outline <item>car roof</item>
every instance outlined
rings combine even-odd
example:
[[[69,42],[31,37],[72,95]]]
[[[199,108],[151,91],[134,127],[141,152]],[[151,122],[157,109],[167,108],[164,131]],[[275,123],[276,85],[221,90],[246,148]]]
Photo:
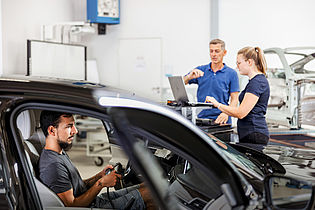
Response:
[[[0,91],[2,94],[11,94],[27,96],[31,96],[32,99],[34,95],[43,99],[45,98],[47,99],[52,97],[57,99],[61,102],[66,102],[71,101],[73,104],[78,103],[95,106],[95,108],[102,108],[98,102],[99,97],[104,97],[119,98],[130,99],[140,101],[145,101],[150,104],[150,100],[142,98],[129,91],[124,90],[105,85],[82,80],[72,80],[62,79],[43,77],[37,77],[18,75],[5,75],[0,78]]]
[[[265,54],[266,53],[275,52],[279,54],[292,53],[298,53],[303,54],[304,50],[305,51],[304,55],[306,55],[310,54],[306,52],[312,51],[310,52],[315,52],[315,46],[300,46],[298,47],[282,48],[275,47],[271,48],[264,49]]]
[[[69,91],[75,91],[71,94],[78,95],[76,94],[83,95],[90,95],[92,91],[99,90],[103,91],[103,95],[111,95],[118,92],[121,94],[132,96],[134,95],[133,93],[118,89],[113,87],[87,81],[81,80],[71,80],[54,78],[44,77],[37,77],[18,75],[5,75],[0,78],[0,90],[3,91],[17,92],[23,90],[22,92],[43,92],[41,91],[50,92],[56,92],[56,94],[60,94],[65,93],[69,94]]]

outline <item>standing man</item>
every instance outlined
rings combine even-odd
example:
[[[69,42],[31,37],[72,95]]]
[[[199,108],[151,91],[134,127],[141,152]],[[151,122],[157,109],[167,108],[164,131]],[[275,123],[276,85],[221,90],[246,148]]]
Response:
[[[238,103],[239,83],[237,72],[223,63],[223,58],[227,52],[225,48],[225,42],[219,39],[214,39],[209,43],[210,50],[210,54],[211,62],[206,65],[199,66],[184,76],[184,84],[198,84],[197,94],[197,98],[198,102],[205,102],[207,96],[211,96],[216,98],[220,103],[231,106],[236,107]],[[206,109],[201,111],[197,117],[201,118],[215,119],[215,123],[221,123],[219,124],[227,123],[231,124],[231,118],[227,114],[223,113],[217,108],[210,109]],[[230,98],[230,105],[228,103]]]

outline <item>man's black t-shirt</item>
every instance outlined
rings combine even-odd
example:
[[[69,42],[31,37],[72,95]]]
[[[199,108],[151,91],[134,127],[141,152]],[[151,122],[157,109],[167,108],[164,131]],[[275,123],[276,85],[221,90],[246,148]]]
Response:
[[[42,153],[40,157],[39,165],[40,177],[41,181],[53,191],[56,193],[62,193],[67,191],[73,188],[74,197],[77,197],[84,193],[87,189],[76,167],[72,163],[68,156],[64,151],[60,154],[54,151],[50,150],[43,149]]]

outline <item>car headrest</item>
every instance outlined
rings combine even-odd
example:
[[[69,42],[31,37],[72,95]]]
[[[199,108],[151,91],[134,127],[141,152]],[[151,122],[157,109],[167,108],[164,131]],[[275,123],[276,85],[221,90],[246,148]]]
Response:
[[[17,120],[17,126],[18,128],[21,132],[23,139],[25,139],[29,138],[34,131],[35,129],[35,117],[31,110],[25,110],[18,115]]]
[[[37,129],[33,134],[33,135],[28,138],[27,141],[29,141],[36,149],[38,154],[40,155],[42,151],[43,147],[44,148],[46,140],[45,136],[42,130],[41,129]]]

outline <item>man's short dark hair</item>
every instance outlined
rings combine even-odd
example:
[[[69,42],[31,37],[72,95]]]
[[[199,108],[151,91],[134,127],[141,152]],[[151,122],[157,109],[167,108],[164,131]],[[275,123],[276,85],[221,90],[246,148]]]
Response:
[[[73,116],[71,113],[58,112],[52,111],[43,110],[41,113],[40,118],[40,125],[43,132],[46,137],[48,136],[48,128],[49,126],[53,126],[57,128],[60,122],[60,118],[61,116],[65,116],[65,117],[69,118]]]

